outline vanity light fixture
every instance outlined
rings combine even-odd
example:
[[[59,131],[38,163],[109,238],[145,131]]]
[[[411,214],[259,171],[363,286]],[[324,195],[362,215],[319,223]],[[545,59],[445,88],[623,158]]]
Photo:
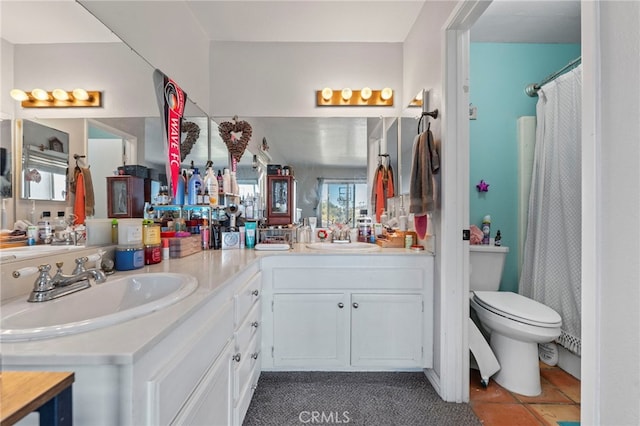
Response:
[[[19,89],[14,89],[9,93],[13,99],[20,102],[23,108],[37,108],[98,107],[102,106],[101,91],[87,91],[84,89],[74,89],[72,92],[61,89],[55,89],[50,92],[40,89],[33,89],[30,93]]]
[[[332,98],[333,94],[333,90],[329,88],[324,88],[321,93],[322,97],[323,100],[328,101]]]
[[[364,87],[366,88],[361,89],[360,94],[361,98],[365,101],[369,100],[370,99],[372,95],[372,90],[368,87]]]
[[[368,87],[358,90],[353,90],[349,88],[339,89],[334,89],[326,88],[316,91],[316,106],[393,106],[394,101],[393,96],[393,90],[389,88],[385,88],[381,90],[373,90]]]
[[[383,89],[382,90],[380,94],[381,99],[385,101],[391,99],[393,95],[392,89],[388,88],[388,87]]]

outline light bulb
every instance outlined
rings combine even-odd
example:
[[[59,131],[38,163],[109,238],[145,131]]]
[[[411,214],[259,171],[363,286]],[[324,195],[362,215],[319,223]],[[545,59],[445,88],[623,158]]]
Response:
[[[346,101],[352,98],[352,90],[349,88],[343,88],[341,94],[342,98]]]
[[[49,100],[49,95],[46,91],[42,89],[36,88],[31,91],[31,95],[36,99],[41,101],[45,101]]]
[[[57,100],[61,101],[65,101],[69,100],[69,93],[62,89],[54,89],[52,92],[52,96]]]
[[[19,101],[24,101],[29,99],[29,97],[26,92],[20,89],[13,89],[10,91],[10,95],[14,100]]]
[[[75,88],[72,93],[74,98],[77,100],[81,101],[85,101],[89,99],[89,95],[86,90],[78,88]]]
[[[380,94],[382,100],[385,101],[389,100],[392,96],[393,92],[392,89],[388,88],[384,88],[381,92],[381,96]]]
[[[372,94],[372,90],[368,87],[366,87],[362,89],[360,93],[362,99],[366,101],[371,98]]]
[[[332,98],[333,94],[333,90],[329,88],[325,88],[323,89],[322,90],[322,96],[323,100],[328,101]]]

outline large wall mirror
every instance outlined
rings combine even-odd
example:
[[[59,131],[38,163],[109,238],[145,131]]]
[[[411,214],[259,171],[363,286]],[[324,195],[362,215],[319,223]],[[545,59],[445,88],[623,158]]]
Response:
[[[70,134],[69,166],[74,167],[74,150],[88,154],[79,164],[91,167],[96,193],[96,218],[105,213],[106,193],[105,177],[112,175],[122,163],[146,165],[161,174],[165,173],[165,158],[159,110],[152,83],[153,66],[121,42],[100,44],[92,43],[43,44],[15,50],[21,66],[27,68],[35,81],[38,68],[43,77],[48,73],[42,68],[34,65],[41,53],[53,58],[62,48],[66,57],[87,55],[89,49],[93,58],[99,48],[101,58],[105,58],[105,64],[100,64],[108,71],[92,70],[88,72],[100,87],[105,89],[105,108],[98,110],[61,111],[58,117],[51,110],[36,120],[41,124]],[[317,216],[329,220],[354,220],[351,212],[339,219],[338,213],[349,209],[353,212],[370,203],[370,188],[367,183],[371,173],[371,157],[375,163],[383,133],[374,134],[381,118],[327,117],[243,117],[238,110],[239,117],[252,125],[253,135],[248,147],[238,166],[238,182],[248,185],[246,191],[264,197],[264,177],[267,163],[292,167],[297,183],[296,201],[302,217]],[[218,133],[218,124],[233,117],[210,117],[189,100],[184,120],[198,127],[199,133],[182,165],[185,169],[193,165],[202,169],[208,160],[212,160],[216,171],[229,166],[229,155]],[[397,140],[389,147],[395,174],[401,167],[395,154],[399,149]],[[78,71],[78,80],[87,71]],[[30,59],[20,56],[30,52]]]
[[[21,171],[20,178],[21,198],[31,200],[64,201],[67,195],[67,179],[69,147],[69,134],[51,127],[27,120],[18,120],[15,127],[17,140],[21,141],[22,151]]]

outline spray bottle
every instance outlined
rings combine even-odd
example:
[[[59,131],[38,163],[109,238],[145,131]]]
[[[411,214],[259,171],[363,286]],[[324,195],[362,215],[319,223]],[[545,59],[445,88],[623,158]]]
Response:
[[[214,207],[218,205],[218,194],[219,190],[218,185],[218,181],[215,173],[213,169],[213,164],[210,159],[207,164],[206,174],[204,180],[204,184],[205,192],[208,193],[208,199],[203,201],[208,204]]]
[[[485,215],[482,221],[482,229],[483,235],[482,244],[485,245],[489,245],[490,243],[490,231],[491,219],[490,215]]]

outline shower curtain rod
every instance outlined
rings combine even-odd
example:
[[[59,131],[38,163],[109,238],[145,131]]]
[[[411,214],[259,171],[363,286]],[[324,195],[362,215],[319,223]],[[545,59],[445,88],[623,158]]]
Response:
[[[525,92],[528,96],[533,97],[537,96],[538,90],[545,84],[555,79],[567,71],[576,67],[581,64],[581,56],[580,56],[569,63],[559,70],[543,79],[543,81],[539,83],[532,83],[525,87]]]

